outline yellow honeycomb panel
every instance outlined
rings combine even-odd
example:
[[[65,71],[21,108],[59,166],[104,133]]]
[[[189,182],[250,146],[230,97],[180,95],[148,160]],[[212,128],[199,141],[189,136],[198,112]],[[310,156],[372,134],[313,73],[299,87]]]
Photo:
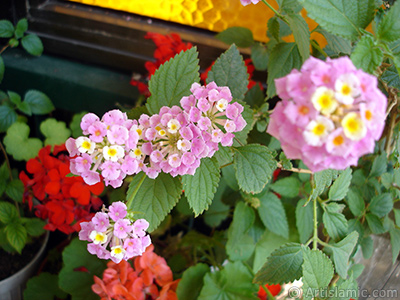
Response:
[[[245,7],[241,5],[240,0],[141,0],[69,0],[75,2],[138,14],[144,16],[182,24],[205,29],[216,32],[220,32],[230,27],[239,26],[249,28],[253,33],[255,40],[266,42],[269,40],[266,35],[267,27],[267,22],[274,14],[265,4],[261,2],[255,5],[252,4]],[[316,39],[322,46],[325,45],[321,35],[315,34],[311,37]],[[311,31],[318,25],[310,19],[306,18]],[[267,0],[273,7],[278,8],[277,4],[275,0]],[[290,37],[284,39],[288,41],[294,40]]]

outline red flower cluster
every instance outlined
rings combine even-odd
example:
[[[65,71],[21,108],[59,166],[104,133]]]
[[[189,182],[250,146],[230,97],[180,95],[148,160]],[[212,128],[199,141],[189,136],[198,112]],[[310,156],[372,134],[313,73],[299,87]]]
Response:
[[[148,61],[145,63],[145,67],[149,74],[143,79],[137,78],[132,78],[130,83],[134,86],[137,86],[140,93],[146,97],[150,97],[150,93],[146,82],[151,79],[150,78],[160,66],[174,56],[182,51],[186,51],[194,46],[190,43],[183,43],[179,35],[175,33],[171,33],[170,35],[164,35],[156,33],[148,32],[145,37],[147,39],[151,39],[155,44],[157,48],[154,53],[155,62]],[[249,80],[248,89],[252,88],[252,87],[258,83],[252,80],[253,73],[255,69],[250,58],[244,61],[249,75]],[[201,79],[203,83],[205,83],[209,72],[211,68],[214,63],[212,63],[205,71],[201,73]],[[259,84],[261,88],[263,88],[261,84]]]
[[[151,245],[146,250],[144,254],[135,258],[133,269],[129,262],[123,260],[118,264],[111,261],[107,264],[108,268],[103,272],[103,280],[94,275],[95,284],[92,285],[92,290],[101,297],[101,300],[151,300],[178,300],[176,290],[179,280],[173,281],[173,276],[172,272],[164,259],[153,252],[155,246]]]
[[[67,234],[80,230],[79,222],[88,221],[93,217],[93,213],[90,212],[91,208],[98,210],[103,203],[101,199],[97,197],[104,189],[104,184],[101,182],[92,186],[87,185],[81,177],[67,177],[70,172],[68,155],[63,153],[66,151],[65,145],[55,146],[52,153],[51,146],[47,146],[41,149],[37,157],[29,160],[26,165],[27,174],[23,171],[18,175],[24,186],[24,192],[23,199],[28,202],[31,210],[33,204],[32,199],[34,197],[42,203],[35,206],[35,212],[36,216],[42,219],[48,219],[48,223],[44,228],[51,231],[59,230]]]
[[[266,284],[265,286],[270,292],[274,297],[280,293],[281,291],[281,286],[278,284],[274,285],[270,285]],[[264,290],[262,286],[260,286],[258,293],[258,298],[261,300],[267,300],[267,294],[265,290]]]

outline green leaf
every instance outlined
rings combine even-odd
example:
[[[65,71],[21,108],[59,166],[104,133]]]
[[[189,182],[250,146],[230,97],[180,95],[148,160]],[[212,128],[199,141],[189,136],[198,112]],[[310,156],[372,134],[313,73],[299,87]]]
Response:
[[[400,229],[396,228],[392,228],[389,232],[390,233],[390,237],[392,253],[392,260],[393,266],[397,260],[400,250]]]
[[[67,139],[71,136],[71,131],[67,128],[65,123],[52,118],[48,118],[40,124],[40,130],[46,138],[44,142],[45,145],[59,145],[64,144]]]
[[[146,106],[144,104],[143,106],[135,107],[128,111],[127,114],[128,118],[131,119],[139,119],[142,114],[146,114],[148,115],[150,114]]]
[[[143,213],[140,215],[150,223],[148,231],[150,232],[156,229],[161,222],[168,214],[178,201],[182,192],[182,185],[178,177],[173,177],[168,174],[160,173],[157,178],[153,179],[149,178],[144,173],[136,174],[129,186],[127,194],[127,201],[131,205],[127,208],[133,211]]]
[[[395,221],[396,225],[400,227],[400,210],[398,209],[393,209],[394,214],[395,218]]]
[[[13,36],[14,34],[14,27],[12,23],[10,21],[6,20],[0,20],[0,38],[9,38]]]
[[[21,97],[17,93],[10,91],[8,91],[8,97],[11,102],[16,105],[20,104],[21,102]]]
[[[256,294],[258,290],[258,286],[251,283],[252,275],[248,269],[239,261],[227,264],[223,270],[212,273],[207,273],[204,278],[204,285],[198,298],[198,300],[258,300]]]
[[[310,33],[308,25],[304,18],[301,15],[297,14],[289,14],[290,15],[286,16],[287,19],[290,27],[293,33],[294,38],[298,46],[299,53],[302,58],[303,62],[310,56]]]
[[[267,26],[268,28],[268,34],[272,37],[278,42],[280,41],[280,26],[279,19],[275,16],[268,20]]]
[[[243,27],[231,27],[217,34],[215,37],[221,41],[229,45],[234,44],[235,44],[239,47],[241,47],[246,48],[251,46],[254,42],[252,31],[247,28]]]
[[[2,202],[4,201],[0,202],[0,221],[5,224],[11,223],[13,220],[18,218],[18,212],[16,208],[13,204],[6,202]]]
[[[329,191],[329,198],[330,200],[339,201],[343,199],[347,194],[351,181],[352,176],[352,172],[351,168],[347,168],[344,172],[342,172],[332,185]]]
[[[179,104],[182,97],[190,95],[190,88],[193,83],[200,81],[199,74],[198,55],[197,48],[195,47],[180,53],[159,67],[149,81],[149,90],[151,94],[147,101],[146,107],[151,114],[157,114],[162,106],[167,106],[171,107]]]
[[[17,179],[15,179],[8,183],[5,193],[13,200],[17,202],[22,202],[24,190],[24,185],[21,180]]]
[[[257,193],[261,192],[272,176],[273,171],[276,169],[276,162],[273,157],[270,150],[266,147],[258,144],[250,144],[245,146],[236,148],[234,156],[234,164],[236,176],[239,186],[245,193]]]
[[[63,266],[59,274],[59,279],[58,283],[60,288],[67,293],[71,295],[73,300],[98,300],[99,296],[92,291],[91,287],[93,284],[93,277],[96,276],[102,278],[102,274],[106,266],[107,261],[100,259],[95,255],[90,254],[87,250],[87,242],[81,241],[77,238],[74,238],[71,242],[63,251],[62,255],[63,259]],[[77,269],[85,266],[88,272],[74,271]]]
[[[29,126],[24,123],[16,122],[9,127],[6,135],[4,138],[4,143],[6,147],[7,153],[11,154],[15,160],[24,160],[26,161],[36,156],[42,147],[42,143],[39,139],[35,138],[28,138],[30,130]]]
[[[253,224],[255,220],[255,215],[254,210],[243,202],[239,202],[236,206],[234,211],[233,220],[229,228],[228,233],[228,240],[226,246],[226,250],[229,257],[232,261],[238,260],[242,260],[244,261],[250,258],[253,253],[255,248],[255,244],[253,238],[247,234]]]
[[[382,175],[385,171],[386,173],[387,165],[387,157],[386,153],[382,153],[381,155],[375,157],[374,162],[373,162],[369,176],[370,177],[376,177]]]
[[[364,259],[368,259],[371,258],[374,252],[374,243],[371,237],[370,236],[366,236],[361,240],[360,244],[362,251],[363,257]]]
[[[345,237],[348,231],[348,226],[347,221],[345,217],[342,213],[337,212],[333,212],[328,209],[324,212],[323,217],[323,222],[326,229],[330,237],[335,241]],[[326,206],[328,207],[333,204],[333,203]]]
[[[266,262],[261,269],[257,272],[253,281],[254,282],[260,285],[271,284],[281,284],[290,282],[299,279],[302,275],[303,254],[301,249],[301,245],[296,243],[288,243],[273,251],[272,253],[268,258]]]
[[[206,210],[212,202],[215,193],[217,189],[220,178],[220,171],[218,163],[215,158],[205,158],[201,160],[200,167],[196,169],[195,175],[186,175],[182,176],[183,188],[189,204],[195,214],[195,218]]]
[[[19,20],[16,26],[15,33],[15,37],[19,39],[23,37],[24,33],[27,31],[28,27],[28,23],[26,18],[24,18]]]
[[[0,132],[5,132],[12,124],[16,122],[18,116],[14,109],[10,107],[5,105],[1,105],[0,108]]]
[[[386,232],[387,231],[384,227],[381,221],[376,215],[372,214],[366,214],[366,219],[369,227],[374,234],[381,234]]]
[[[303,290],[307,292],[307,296],[303,299],[311,299],[309,291],[311,290],[314,296],[318,296],[318,290],[326,288],[329,284],[334,274],[334,269],[331,261],[322,251],[318,250],[312,250],[307,247],[302,246],[303,259],[304,261],[302,267],[303,275],[302,279],[303,283]]]
[[[353,41],[360,35],[360,28],[364,29],[370,24],[374,17],[376,5],[376,1],[374,0],[355,1],[343,0],[299,0],[300,4],[305,8],[309,17],[313,19],[323,28],[329,32],[343,37]]]
[[[17,107],[21,112],[29,116],[33,115],[32,114],[31,108],[30,108],[29,104],[25,102],[22,102],[18,104]]]
[[[4,163],[0,166],[0,198],[6,189],[10,176],[9,170],[6,162],[2,162]]]
[[[221,167],[230,163],[233,161],[233,154],[230,147],[226,147],[220,146],[218,152],[217,150],[214,154],[214,156],[217,160],[220,167]]]
[[[291,70],[296,69],[300,69],[302,62],[298,47],[296,43],[278,43],[272,50],[269,57],[268,68],[268,76],[267,83],[268,87],[267,92],[267,96],[270,98],[276,95],[276,89],[274,80],[282,77],[290,73]]]
[[[339,54],[345,54],[350,55],[352,51],[352,49],[351,42],[339,36],[332,34],[318,26],[314,31],[317,32],[321,33],[325,38],[327,42],[328,46],[334,53]]]
[[[27,238],[27,232],[25,228],[20,222],[15,221],[13,222],[8,224],[5,228],[7,239],[11,246],[16,249],[17,252],[20,253],[26,244]]]
[[[28,234],[31,236],[39,236],[43,234],[45,232],[44,227],[46,224],[46,222],[40,219],[36,218],[28,218],[25,223],[24,225],[26,229]]]
[[[230,214],[230,207],[222,202],[222,198],[225,191],[227,187],[227,185],[224,180],[220,181],[212,203],[208,209],[204,214],[204,222],[209,226],[214,228],[219,226]],[[189,210],[189,205],[188,208]]]
[[[247,139],[248,135],[252,128],[254,124],[253,125],[254,116],[253,109],[248,105],[242,101],[237,101],[238,103],[242,105],[244,109],[242,113],[242,115],[247,124],[246,125],[243,129],[242,131],[238,132],[235,133],[235,138],[233,142],[233,146],[236,147],[247,144]],[[241,144],[238,142],[240,140]]]
[[[46,272],[42,272],[37,276],[33,277],[27,282],[27,286],[23,294],[24,299],[37,300],[49,300],[60,299],[65,299],[67,296],[67,294],[59,288],[58,281],[58,275],[51,274]]]
[[[298,1],[299,0],[277,0],[277,2],[281,11],[292,11],[299,12],[302,8]]]
[[[372,198],[370,203],[369,210],[374,214],[379,217],[383,217],[389,213],[393,208],[393,202],[392,195],[389,193],[383,193]]]
[[[201,263],[196,264],[196,265],[189,268],[184,272],[176,290],[177,295],[179,299],[197,299],[203,286],[203,280],[205,276],[210,270],[208,265]]]
[[[22,47],[30,54],[34,56],[40,56],[43,52],[43,46],[42,42],[38,36],[34,34],[31,34],[24,36],[21,40]]]
[[[399,74],[393,62],[391,60],[391,66],[385,69],[384,73],[381,75],[381,79],[385,82],[387,83],[387,85],[395,88],[400,89],[400,79]]]
[[[280,199],[276,195],[272,193],[266,193],[260,197],[260,206],[258,209],[260,218],[265,226],[272,232],[285,238],[289,238],[289,228],[285,210]]]
[[[222,54],[215,62],[211,70],[208,74],[207,83],[214,81],[218,86],[228,86],[231,92],[234,99],[242,100],[247,90],[249,74],[247,72],[247,68],[239,51],[235,45],[232,45],[229,49]]]
[[[30,107],[33,114],[35,114],[42,115],[47,114],[54,110],[55,108],[49,97],[43,93],[39,91],[35,90],[30,90],[25,94],[24,98],[24,102],[27,103]]]
[[[260,43],[255,43],[251,48],[251,57],[253,64],[256,69],[257,70],[261,71],[265,71],[267,69],[269,57],[268,49],[262,44]]]
[[[347,202],[350,210],[353,214],[353,215],[358,217],[358,216],[362,215],[365,209],[365,203],[363,199],[360,191],[356,188],[351,188],[353,189],[350,189],[347,195]]]
[[[74,138],[78,138],[78,137],[83,135],[82,128],[81,130],[80,124],[83,116],[89,112],[84,111],[73,115],[71,122],[70,121],[69,127],[71,130],[71,136]]]
[[[337,243],[332,245],[333,261],[335,265],[336,271],[343,279],[347,279],[348,271],[349,264],[348,266],[349,259],[357,243],[359,235],[354,231]]]
[[[364,35],[361,39],[357,44],[352,54],[351,55],[351,59],[356,67],[362,69],[366,72],[373,74],[376,70],[378,66],[380,66],[383,60],[383,52],[375,43],[374,38],[368,35]]]
[[[377,39],[387,42],[391,42],[400,39],[400,21],[399,17],[400,13],[400,4],[396,2],[395,4],[391,6],[389,11],[378,24],[377,33]]]
[[[299,195],[300,187],[300,181],[296,178],[292,176],[291,177],[287,177],[278,180],[269,186],[274,191],[279,194],[283,197],[293,198],[298,196]]]
[[[311,195],[310,198],[312,200],[316,199],[319,195],[323,193],[326,188],[331,185],[332,181],[337,177],[339,171],[335,170],[327,169],[328,170],[321,171],[314,174],[314,180],[315,184]]]
[[[5,67],[3,58],[2,58],[0,54],[0,83],[1,83],[4,77]]]
[[[301,243],[305,243],[310,237],[312,235],[313,229],[313,209],[312,205],[308,205],[304,206],[307,200],[306,199],[302,199],[297,203],[296,210],[296,224],[299,234]]]

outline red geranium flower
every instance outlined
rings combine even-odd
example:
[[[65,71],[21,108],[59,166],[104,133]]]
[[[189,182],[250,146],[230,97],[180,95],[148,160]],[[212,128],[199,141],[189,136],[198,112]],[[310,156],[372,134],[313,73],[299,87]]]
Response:
[[[275,296],[279,294],[281,290],[281,286],[278,284],[274,285],[270,285],[266,284],[265,287],[270,291],[273,296]],[[260,286],[258,293],[258,298],[261,300],[266,300],[267,298],[267,294],[265,290],[264,290],[262,286]]]

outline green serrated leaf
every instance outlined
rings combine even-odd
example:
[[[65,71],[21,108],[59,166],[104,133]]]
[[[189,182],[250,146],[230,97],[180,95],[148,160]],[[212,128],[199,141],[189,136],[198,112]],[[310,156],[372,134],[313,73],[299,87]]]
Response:
[[[274,191],[279,194],[283,197],[293,198],[298,196],[299,195],[300,187],[300,181],[296,178],[292,176],[288,177],[286,177],[278,180],[269,186]]]
[[[46,138],[44,142],[45,145],[59,145],[64,144],[67,139],[71,136],[71,131],[67,128],[65,123],[52,118],[48,118],[40,124],[40,130]]]
[[[356,1],[342,0],[299,0],[300,4],[305,8],[309,17],[313,19],[323,28],[329,32],[343,37],[353,41],[360,35],[360,28],[364,29],[370,24],[374,17],[376,5],[375,0]]]
[[[277,2],[281,11],[290,11],[299,12],[302,8],[298,1],[299,0],[277,0]]]
[[[178,177],[173,177],[168,174],[160,173],[157,178],[153,179],[149,178],[144,173],[136,174],[129,186],[127,194],[127,202],[130,203],[129,209],[136,212],[142,212],[141,216],[150,223],[148,231],[150,232],[156,229],[162,221],[176,204],[178,201],[182,192],[182,185]]]
[[[317,296],[320,289],[326,288],[329,284],[334,274],[334,269],[331,261],[322,251],[318,250],[312,250],[302,245],[303,261],[302,269],[303,275],[302,279],[303,283],[303,290],[307,291],[307,297],[304,299],[311,299],[310,291],[314,295],[312,296]]]
[[[18,39],[22,38],[25,32],[27,31],[28,27],[28,23],[26,18],[24,18],[19,20],[16,26],[15,33],[15,37]]]
[[[335,201],[339,201],[343,199],[347,194],[351,181],[352,176],[352,172],[351,168],[347,168],[344,172],[342,172],[332,185],[329,191],[329,199]]]
[[[398,209],[393,209],[394,214],[395,218],[395,221],[396,225],[400,227],[400,210]]]
[[[18,104],[17,107],[21,112],[29,116],[33,115],[32,114],[31,108],[30,108],[29,104],[25,102],[22,102]]]
[[[171,107],[179,104],[182,97],[190,95],[190,88],[193,83],[200,81],[199,73],[198,56],[197,48],[195,47],[180,53],[159,67],[149,81],[149,90],[151,94],[147,101],[146,107],[151,114],[157,114],[162,106],[167,106]]]
[[[208,209],[204,214],[204,222],[209,226],[213,228],[218,227],[230,214],[230,207],[222,202],[222,198],[227,187],[227,185],[224,180],[220,180],[219,184],[212,203]],[[192,213],[188,205],[189,212]]]
[[[31,278],[29,280],[23,294],[24,299],[37,300],[49,300],[60,299],[64,299],[68,296],[65,292],[61,290],[58,284],[58,275],[52,274],[45,272],[41,272],[39,275]]]
[[[267,69],[269,57],[269,53],[268,50],[263,44],[259,43],[255,43],[251,48],[251,57],[253,64],[256,69],[257,70],[261,71],[265,71]]]
[[[385,69],[384,73],[381,75],[381,79],[385,82],[387,83],[387,85],[395,88],[400,89],[400,79],[399,74],[393,62],[391,62],[391,66]]]
[[[197,299],[203,286],[203,280],[205,276],[210,270],[208,265],[201,263],[196,264],[196,265],[189,268],[184,272],[177,288],[176,293],[179,299]]]
[[[71,130],[71,136],[74,138],[78,138],[78,137],[83,135],[82,128],[81,130],[80,124],[83,116],[89,112],[84,111],[73,115],[71,122],[70,121],[69,127]]]
[[[353,214],[353,215],[358,217],[358,216],[362,215],[365,209],[365,203],[363,199],[360,191],[356,188],[353,188],[349,190],[349,191],[346,198],[350,210]]]
[[[7,94],[8,94],[8,98],[13,104],[17,105],[21,103],[21,99],[20,95],[14,92],[10,91],[8,91]]]
[[[0,202],[0,222],[4,223],[5,224],[11,223],[13,220],[18,218],[18,212],[16,208],[13,204],[6,202],[2,202],[4,201]]]
[[[99,296],[92,291],[91,287],[93,284],[93,275],[102,278],[102,274],[106,267],[107,261],[100,259],[95,255],[90,254],[87,250],[87,242],[81,241],[77,238],[74,238],[71,242],[63,251],[62,255],[63,259],[63,266],[59,274],[58,284],[61,289],[72,296],[72,299],[89,300],[98,300]],[[75,270],[84,266],[88,271],[84,272]]]
[[[298,47],[299,52],[301,57],[302,57],[303,63],[310,55],[310,33],[308,25],[304,18],[301,15],[297,14],[289,14],[290,15],[286,16],[287,19],[290,27],[293,33],[294,38]]]
[[[296,43],[279,43],[272,49],[269,57],[268,68],[268,73],[267,86],[268,84],[267,93],[268,98],[275,96],[276,92],[275,84],[274,80],[278,78],[282,77],[290,73],[294,69],[300,69],[302,61],[298,47]]]
[[[43,52],[43,46],[42,42],[38,36],[34,34],[31,34],[24,36],[21,40],[22,47],[30,54],[34,56],[40,56]]]
[[[256,274],[253,281],[254,282],[260,285],[271,284],[281,284],[290,282],[299,279],[302,275],[303,254],[301,249],[302,245],[295,243],[288,243],[273,251],[272,253],[267,259],[266,263],[263,266]]]
[[[314,179],[315,185],[311,194],[310,199],[313,200],[321,194],[322,194],[327,187],[331,185],[332,181],[336,178],[338,174],[338,170],[333,170],[329,169],[327,170],[321,171],[314,174]]]
[[[355,66],[362,69],[366,72],[373,74],[376,70],[378,66],[380,66],[383,60],[383,52],[375,43],[374,38],[365,34],[357,44],[352,54],[351,55],[351,59]]]
[[[396,228],[392,228],[389,232],[390,233],[390,237],[392,254],[392,260],[393,266],[397,260],[400,250],[400,229]]]
[[[245,146],[236,148],[234,156],[234,164],[236,177],[240,188],[245,192],[250,193],[257,193],[261,192],[272,176],[273,171],[276,169],[276,162],[271,154],[271,152],[267,147],[256,144],[250,144]]]
[[[381,234],[386,232],[387,231],[383,225],[382,222],[376,215],[372,214],[368,213],[370,214],[366,214],[366,219],[369,227],[374,234]]]
[[[336,54],[345,54],[350,55],[352,50],[351,42],[339,36],[332,34],[318,26],[314,31],[317,32],[321,33],[325,38],[327,42],[329,48]]]
[[[1,105],[0,108],[0,132],[4,132],[14,123],[15,123],[18,117],[18,116],[14,109],[10,107],[5,105]]]
[[[28,138],[30,130],[29,126],[24,123],[16,122],[9,127],[6,135],[4,138],[4,144],[6,147],[7,152],[13,156],[15,160],[24,160],[26,161],[32,158],[34,158],[42,147],[42,143],[39,139],[35,138]]]
[[[2,162],[4,163],[0,166],[0,198],[5,191],[8,184],[9,178],[10,180],[10,173],[6,162]]]
[[[271,193],[266,193],[260,197],[260,206],[258,209],[260,218],[265,226],[272,232],[283,237],[287,239],[289,236],[289,229],[288,222],[285,210],[281,201],[275,194]]]
[[[280,41],[280,26],[279,19],[275,16],[268,20],[267,26],[268,28],[268,34],[272,37],[278,42]]]
[[[215,36],[217,39],[229,45],[234,44],[235,44],[239,47],[241,47],[246,48],[251,46],[254,42],[254,40],[252,32],[250,29],[243,27],[231,27],[227,29],[226,29]]]
[[[14,34],[14,27],[12,23],[10,21],[6,20],[0,20],[0,38],[9,38],[13,36]]]
[[[11,246],[20,254],[22,250],[26,244],[27,238],[27,232],[25,228],[21,223],[16,220],[13,222],[8,224],[5,228],[7,239]]]
[[[347,221],[345,217],[342,213],[337,212],[333,212],[328,209],[324,212],[323,217],[323,222],[326,229],[330,237],[335,241],[345,237],[348,231],[348,226]],[[334,203],[327,205],[329,206],[333,204],[335,204]]]
[[[33,114],[35,114],[42,115],[47,114],[54,110],[55,108],[49,97],[43,93],[39,91],[35,90],[30,90],[25,94],[24,98],[24,102],[27,103],[30,107]]]
[[[305,243],[310,237],[313,231],[313,209],[312,205],[308,205],[304,206],[307,201],[306,199],[302,199],[297,203],[296,210],[296,224],[299,234],[301,243]]]
[[[5,191],[8,196],[13,200],[17,202],[22,202],[24,189],[24,185],[21,180],[17,179],[15,179],[8,183],[8,184]]]
[[[226,300],[228,299],[233,300],[257,300],[258,298],[256,295],[259,287],[256,285],[251,283],[252,275],[248,269],[239,261],[227,264],[224,269],[213,273],[207,273],[204,278],[204,285],[198,298],[198,300]]]
[[[43,234],[45,232],[44,227],[46,224],[46,222],[40,219],[36,218],[31,218],[27,219],[24,225],[26,229],[28,234],[31,236],[39,236]]]
[[[358,233],[354,231],[347,236],[338,243],[332,245],[333,261],[335,265],[336,272],[344,279],[347,279],[349,264],[348,266],[349,259],[357,243],[359,237]]]
[[[383,153],[378,156],[376,156],[372,165],[369,177],[376,177],[382,175],[385,171],[386,173],[387,165],[387,157],[386,153]]]
[[[383,217],[389,213],[393,208],[393,202],[392,195],[389,193],[383,193],[372,198],[369,206],[369,210],[375,215],[379,217]]]
[[[236,206],[234,211],[233,220],[229,228],[228,233],[228,240],[226,246],[226,250],[229,257],[232,261],[240,260],[244,261],[250,258],[253,253],[255,248],[255,244],[253,239],[248,233],[255,220],[255,215],[254,210],[243,202],[239,202]]]
[[[186,175],[182,176],[183,188],[189,204],[195,214],[195,218],[206,210],[212,202],[215,193],[217,189],[220,178],[220,171],[218,163],[215,158],[205,158],[201,160],[200,168],[197,168],[194,175]]]
[[[127,112],[127,115],[129,119],[139,119],[142,114],[146,114],[149,115],[149,112],[146,106],[144,104],[143,106],[135,107],[131,109],[131,110]]]
[[[360,244],[362,251],[363,257],[364,259],[368,259],[372,257],[374,250],[374,243],[371,237],[369,236],[367,236],[362,239],[361,238]]]
[[[382,19],[379,23],[377,29],[377,39],[387,42],[391,42],[400,39],[400,21],[399,17],[400,13],[400,4],[396,2],[395,4],[391,6],[389,11]]]
[[[235,45],[232,45],[229,49],[222,54],[216,61],[211,70],[208,74],[207,83],[214,81],[218,86],[228,86],[231,92],[234,99],[242,100],[247,90],[249,74],[247,72],[247,68],[239,51]]]

